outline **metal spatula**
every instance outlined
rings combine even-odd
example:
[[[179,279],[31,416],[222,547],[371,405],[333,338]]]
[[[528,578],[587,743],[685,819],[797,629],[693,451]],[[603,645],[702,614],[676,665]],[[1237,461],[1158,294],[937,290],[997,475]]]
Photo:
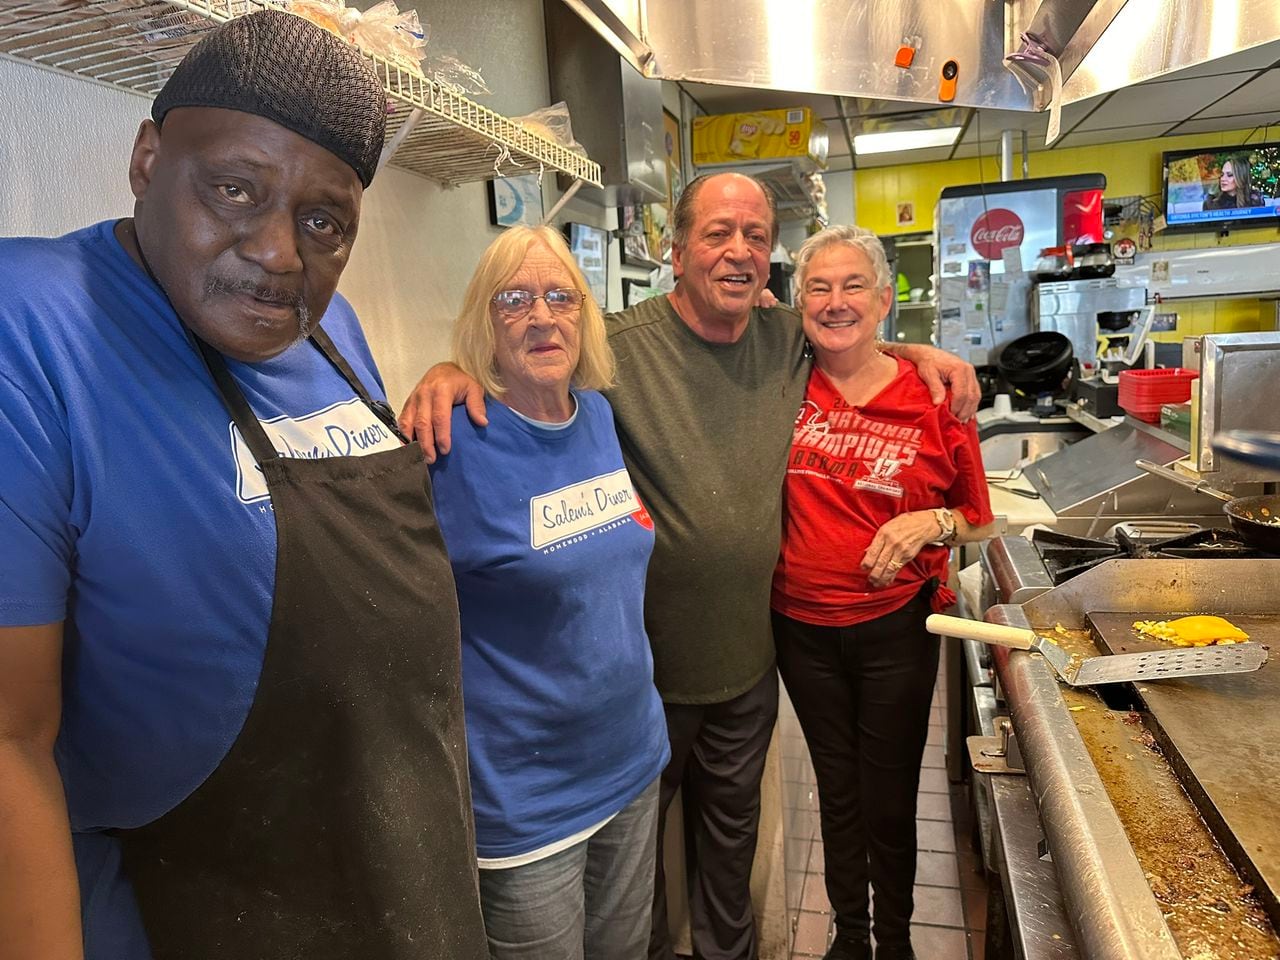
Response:
[[[1259,669],[1267,659],[1266,649],[1259,643],[1249,642],[1218,646],[1197,647],[1103,656],[1083,657],[1072,654],[1031,630],[936,614],[927,617],[926,629],[931,633],[1040,653],[1066,683],[1073,686],[1249,672]]]

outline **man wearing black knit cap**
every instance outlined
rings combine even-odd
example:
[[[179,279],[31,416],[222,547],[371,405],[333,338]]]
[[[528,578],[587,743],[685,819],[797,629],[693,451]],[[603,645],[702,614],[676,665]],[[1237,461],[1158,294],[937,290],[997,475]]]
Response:
[[[362,194],[375,174],[385,126],[385,97],[371,65],[342,41],[295,16],[263,11],[216,28],[180,64],[139,130],[128,166],[135,215],[53,239],[0,239],[0,544],[0,950],[4,956],[101,960],[284,960],[479,960],[487,954],[478,905],[459,680],[456,602],[419,448],[400,437],[355,314],[335,290],[357,232]]]

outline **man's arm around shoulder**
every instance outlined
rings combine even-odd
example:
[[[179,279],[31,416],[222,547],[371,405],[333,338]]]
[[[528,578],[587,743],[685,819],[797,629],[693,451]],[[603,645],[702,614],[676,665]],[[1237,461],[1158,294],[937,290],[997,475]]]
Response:
[[[915,365],[920,376],[930,391],[932,400],[936,405],[945,402],[947,387],[951,389],[951,410],[961,422],[970,420],[976,412],[981,398],[981,389],[972,365],[951,354],[937,348],[922,344],[884,342],[879,345],[880,350],[899,356]]]

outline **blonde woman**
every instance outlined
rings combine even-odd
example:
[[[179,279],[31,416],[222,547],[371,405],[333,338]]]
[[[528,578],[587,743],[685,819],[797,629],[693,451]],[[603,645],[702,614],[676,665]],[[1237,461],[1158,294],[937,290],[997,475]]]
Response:
[[[492,958],[642,960],[648,944],[656,845],[658,777],[669,756],[663,709],[652,679],[653,664],[643,618],[643,586],[654,541],[653,522],[637,497],[622,458],[610,407],[598,390],[612,384],[613,364],[601,314],[565,242],[550,228],[513,227],[486,250],[470,283],[454,333],[455,363],[485,387],[485,426],[476,426],[461,407],[454,409],[452,448],[431,466],[437,511],[455,575],[461,611],[463,682],[484,918]]]

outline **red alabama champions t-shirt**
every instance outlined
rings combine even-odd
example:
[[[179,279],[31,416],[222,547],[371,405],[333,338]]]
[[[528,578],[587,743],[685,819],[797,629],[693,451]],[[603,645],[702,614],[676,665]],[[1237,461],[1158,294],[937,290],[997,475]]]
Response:
[[[773,579],[772,608],[796,620],[819,625],[845,626],[877,618],[904,606],[932,576],[946,583],[949,550],[944,546],[926,545],[887,588],[871,588],[860,563],[878,528],[898,514],[946,506],[961,513],[972,526],[986,525],[992,518],[975,423],[962,424],[945,405],[934,405],[914,366],[898,358],[898,375],[874,398],[861,408],[849,405],[816,365],[809,380],[804,403],[796,420],[786,478],[782,551]]]

